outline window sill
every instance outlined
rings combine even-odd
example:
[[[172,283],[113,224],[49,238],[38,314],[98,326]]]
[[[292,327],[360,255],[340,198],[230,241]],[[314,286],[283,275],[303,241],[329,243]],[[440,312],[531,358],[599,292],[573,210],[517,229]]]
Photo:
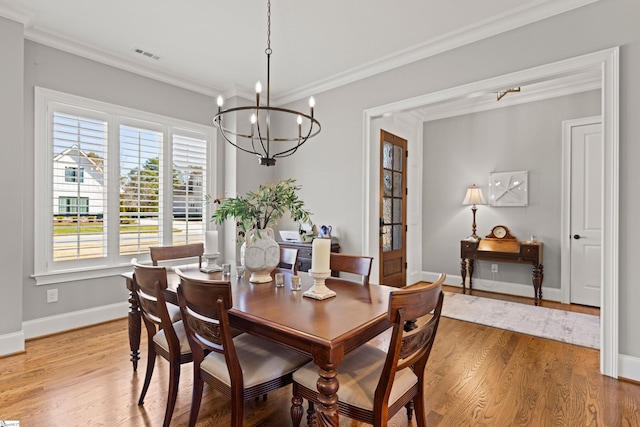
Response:
[[[40,273],[31,275],[36,281],[36,286],[54,284],[75,281],[102,278],[107,277],[118,276],[126,272],[129,272],[133,269],[130,263],[115,266],[93,267],[85,269],[78,269]]]

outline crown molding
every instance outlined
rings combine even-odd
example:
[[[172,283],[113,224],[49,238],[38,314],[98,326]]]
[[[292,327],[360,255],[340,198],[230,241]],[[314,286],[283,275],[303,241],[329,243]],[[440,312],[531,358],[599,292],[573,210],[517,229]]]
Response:
[[[596,2],[601,0],[538,0],[511,11],[475,23],[471,25],[380,58],[376,60],[326,78],[312,84],[279,94],[272,94],[272,105],[282,105],[302,99],[314,94],[320,93],[396,68],[532,23]],[[32,23],[34,15],[11,5],[4,0],[0,0],[0,15],[24,24],[26,39],[102,63],[208,96],[217,96],[222,90],[200,82],[190,80],[184,77],[170,74],[135,62],[133,59],[112,54],[47,31],[35,29]],[[240,88],[230,90],[248,97],[249,89]]]
[[[215,96],[221,92],[221,89],[211,87],[202,83],[193,81],[185,78],[160,71],[156,69],[139,64],[128,58],[114,55],[105,51],[92,47],[47,31],[30,28],[25,28],[25,38],[32,41],[98,62],[126,71],[130,72],[191,91],[210,96]]]
[[[386,56],[373,61],[292,91],[285,92],[274,98],[275,104],[285,104],[336,88],[341,86],[448,51],[513,29],[551,17],[601,0],[539,0],[516,9],[475,23],[471,25]]]

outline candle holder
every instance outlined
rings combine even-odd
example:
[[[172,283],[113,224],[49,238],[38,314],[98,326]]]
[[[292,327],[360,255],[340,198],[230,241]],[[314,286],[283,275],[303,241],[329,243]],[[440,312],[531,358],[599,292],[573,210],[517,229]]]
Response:
[[[326,286],[325,281],[331,275],[331,271],[323,272],[318,272],[309,270],[309,275],[314,279],[314,285],[308,290],[303,293],[303,296],[319,300],[322,300],[336,296],[336,292],[331,290]]]
[[[220,256],[220,252],[216,252],[211,254],[203,254],[203,258],[206,258],[206,263],[200,267],[200,271],[207,273],[222,271],[222,267],[217,264],[216,259]]]

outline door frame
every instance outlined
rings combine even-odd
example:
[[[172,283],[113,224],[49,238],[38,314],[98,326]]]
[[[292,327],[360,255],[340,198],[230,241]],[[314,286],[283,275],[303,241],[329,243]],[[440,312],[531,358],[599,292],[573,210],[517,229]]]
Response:
[[[619,310],[619,46],[611,48],[572,58],[450,88],[370,108],[363,111],[363,193],[364,199],[362,229],[364,254],[376,254],[378,245],[377,222],[377,196],[371,197],[371,193],[379,181],[377,169],[378,151],[377,134],[372,141],[372,121],[383,117],[413,111],[430,104],[463,97],[475,92],[495,91],[505,87],[514,87],[529,82],[538,81],[586,69],[600,69],[602,78],[601,100],[604,147],[602,269],[603,285],[600,330],[600,373],[614,378],[618,378],[619,332],[618,314]],[[408,250],[421,247],[421,235],[415,248],[408,246]],[[421,193],[421,189],[414,192]]]
[[[560,231],[561,253],[561,302],[564,304],[570,304],[571,272],[571,244],[569,236],[571,232],[571,172],[572,158],[571,154],[572,130],[575,127],[593,124],[598,124],[602,125],[602,116],[592,116],[583,118],[570,120],[566,120],[562,122],[562,160],[561,183],[562,187],[561,192],[561,227]],[[603,275],[601,272],[600,284],[604,283],[603,279]],[[602,308],[602,294],[600,303]]]

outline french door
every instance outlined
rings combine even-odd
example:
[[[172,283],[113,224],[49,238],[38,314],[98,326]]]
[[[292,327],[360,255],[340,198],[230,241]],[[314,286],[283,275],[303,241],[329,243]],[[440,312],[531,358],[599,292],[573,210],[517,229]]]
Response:
[[[406,286],[406,200],[407,196],[406,173],[407,141],[381,129],[380,200],[380,237],[379,256],[380,262],[379,283],[387,285],[401,287]]]

